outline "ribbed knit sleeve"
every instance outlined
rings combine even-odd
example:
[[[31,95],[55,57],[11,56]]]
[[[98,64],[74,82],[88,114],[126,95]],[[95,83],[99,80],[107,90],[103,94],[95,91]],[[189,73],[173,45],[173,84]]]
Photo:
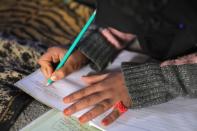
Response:
[[[191,97],[197,97],[197,64],[174,65],[173,65],[162,67],[157,63],[150,63],[135,65],[131,63],[122,63],[122,71],[124,75],[126,85],[128,89],[132,102],[132,108],[138,108],[166,102],[178,96],[181,96],[188,95]]]
[[[117,55],[119,51],[109,43],[108,42],[102,35],[103,34],[100,34],[98,30],[96,30],[92,32],[80,42],[78,49],[92,62],[90,64],[92,68],[98,71],[99,71],[105,68],[108,64],[112,62]]]

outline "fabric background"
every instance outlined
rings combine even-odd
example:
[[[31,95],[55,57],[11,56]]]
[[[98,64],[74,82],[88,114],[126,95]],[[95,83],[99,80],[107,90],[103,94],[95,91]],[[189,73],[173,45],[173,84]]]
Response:
[[[39,68],[36,62],[43,52],[45,52],[48,47],[55,46],[64,46],[69,44],[74,38],[81,28],[85,23],[89,16],[92,11],[89,7],[80,4],[76,2],[71,2],[65,3],[59,0],[1,0],[0,3],[0,97],[0,128],[2,131],[13,130],[18,130],[30,122],[49,109],[45,106],[35,101],[29,96],[24,93],[12,84]]]

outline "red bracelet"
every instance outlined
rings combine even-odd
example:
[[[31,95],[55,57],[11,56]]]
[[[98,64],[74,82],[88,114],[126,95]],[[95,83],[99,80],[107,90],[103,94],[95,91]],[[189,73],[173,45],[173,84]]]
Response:
[[[120,114],[122,114],[128,110],[126,106],[124,105],[122,101],[118,101],[114,106],[115,107],[113,108],[118,110]]]

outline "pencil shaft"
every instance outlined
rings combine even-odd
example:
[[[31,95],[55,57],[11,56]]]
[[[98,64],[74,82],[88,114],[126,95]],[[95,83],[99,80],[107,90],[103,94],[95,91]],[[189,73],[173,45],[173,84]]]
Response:
[[[63,68],[63,66],[71,54],[72,54],[73,50],[74,50],[81,39],[82,37],[85,33],[90,25],[93,21],[96,15],[96,11],[95,10],[87,22],[78,35],[74,41],[71,46],[68,50],[63,58],[58,65],[55,70],[57,70],[61,68],[62,66]],[[48,79],[48,81],[47,85],[51,84],[53,81],[50,79]]]

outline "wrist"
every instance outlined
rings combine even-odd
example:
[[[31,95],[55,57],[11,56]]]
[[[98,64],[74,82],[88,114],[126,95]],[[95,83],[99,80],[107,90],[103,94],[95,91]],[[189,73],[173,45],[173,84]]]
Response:
[[[76,62],[77,63],[81,65],[82,66],[87,64],[88,63],[88,59],[84,54],[77,50],[76,50],[73,55],[73,58]]]

